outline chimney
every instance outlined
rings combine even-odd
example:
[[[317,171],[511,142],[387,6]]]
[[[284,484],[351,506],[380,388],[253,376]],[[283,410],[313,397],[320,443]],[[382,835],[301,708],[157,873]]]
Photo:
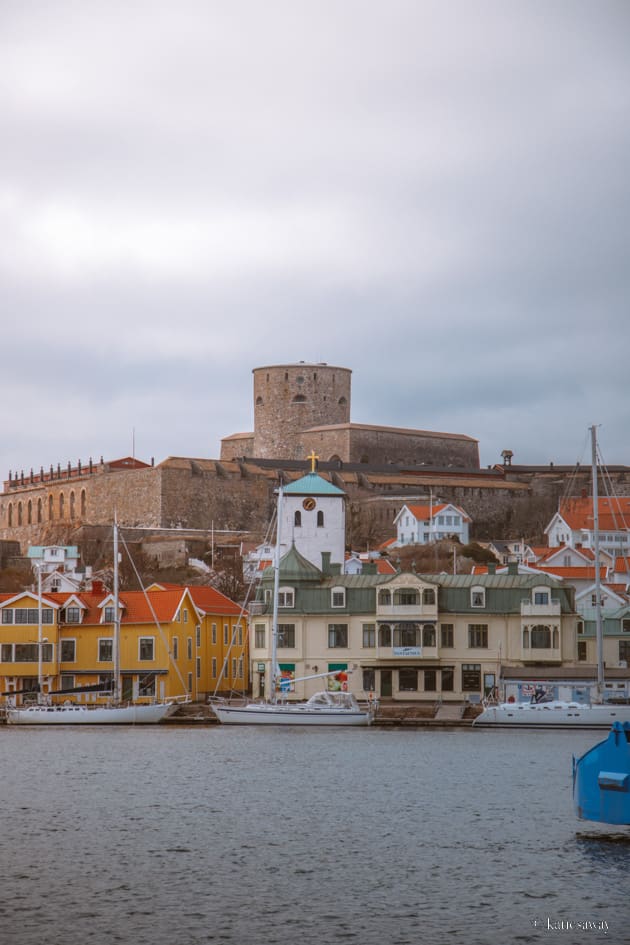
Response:
[[[488,574],[493,575],[497,574],[496,573],[496,562],[488,562],[487,568],[488,572]]]
[[[322,564],[321,570],[324,575],[331,575],[331,552],[325,551],[326,552],[321,552]]]
[[[508,561],[508,575],[518,575],[518,563],[515,561]]]

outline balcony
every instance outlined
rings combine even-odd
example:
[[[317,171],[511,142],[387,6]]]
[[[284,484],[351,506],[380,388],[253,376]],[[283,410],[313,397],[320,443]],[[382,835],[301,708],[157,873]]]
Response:
[[[387,619],[391,620],[400,619],[408,621],[428,620],[437,621],[437,605],[423,605],[418,603],[406,605],[407,604],[381,604],[379,603],[377,607],[377,618],[384,620]]]
[[[541,648],[537,647],[521,647],[521,653],[520,658],[522,662],[532,664],[558,664],[562,663],[562,656],[560,647]]]
[[[263,614],[267,613],[268,609],[267,603],[263,601],[254,601],[248,605],[247,609],[250,616],[259,616]]]
[[[540,618],[554,616],[560,616],[561,612],[561,606],[560,601],[556,599],[552,599],[548,602],[544,604],[535,604],[529,599],[521,600],[521,616],[526,617],[536,617]]]

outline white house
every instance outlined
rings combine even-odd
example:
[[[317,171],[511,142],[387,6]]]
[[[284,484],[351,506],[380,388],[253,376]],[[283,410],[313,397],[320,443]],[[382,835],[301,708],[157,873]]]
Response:
[[[545,529],[550,547],[557,547],[563,544],[572,547],[581,546],[592,549],[594,545],[594,511],[592,496],[582,496],[565,499]],[[630,550],[630,497],[600,497],[598,503],[599,544],[601,550],[606,552],[614,558],[628,554]]]
[[[444,539],[456,538],[463,544],[468,544],[471,519],[463,509],[447,502],[433,504],[404,504],[394,520],[397,530],[397,539],[392,546],[397,547],[412,544],[426,544]]]

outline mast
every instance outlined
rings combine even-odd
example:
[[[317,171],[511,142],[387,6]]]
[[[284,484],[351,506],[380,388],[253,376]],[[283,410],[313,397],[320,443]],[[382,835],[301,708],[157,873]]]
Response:
[[[113,696],[114,704],[119,704],[121,695],[120,688],[120,621],[119,598],[119,563],[118,540],[118,528],[116,519],[115,517],[113,529],[113,573],[114,621],[113,654]]]
[[[278,645],[278,611],[280,564],[280,548],[283,490],[282,480],[280,480],[278,492],[276,535],[276,544],[274,560],[274,575],[273,606],[271,640],[270,694],[269,701],[276,702],[276,687],[278,679],[277,651]]]
[[[604,684],[603,633],[601,606],[600,552],[599,529],[598,484],[598,473],[596,428],[594,424],[591,428],[592,460],[592,488],[593,510],[594,549],[595,559],[595,592],[596,600],[595,604],[596,626],[597,681],[598,702],[603,700]]]
[[[37,699],[38,705],[44,701],[42,697],[43,679],[43,618],[42,611],[43,607],[42,602],[42,570],[43,560],[37,564],[38,587],[38,678]]]

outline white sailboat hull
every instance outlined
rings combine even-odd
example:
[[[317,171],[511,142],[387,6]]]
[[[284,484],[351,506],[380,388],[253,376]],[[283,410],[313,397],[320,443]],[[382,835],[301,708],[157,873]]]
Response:
[[[122,706],[34,706],[7,709],[7,723],[11,725],[63,725],[158,724],[176,711],[178,703],[159,703]]]
[[[609,729],[614,721],[630,721],[630,705],[616,705],[608,704],[586,705],[556,701],[536,704],[505,703],[487,707],[473,722],[474,727],[491,727],[538,728]]]
[[[292,705],[254,704],[242,706],[232,706],[212,704],[212,708],[219,721],[223,724],[325,726],[368,726],[372,720],[372,713],[359,709],[349,709],[309,706],[305,703]]]

